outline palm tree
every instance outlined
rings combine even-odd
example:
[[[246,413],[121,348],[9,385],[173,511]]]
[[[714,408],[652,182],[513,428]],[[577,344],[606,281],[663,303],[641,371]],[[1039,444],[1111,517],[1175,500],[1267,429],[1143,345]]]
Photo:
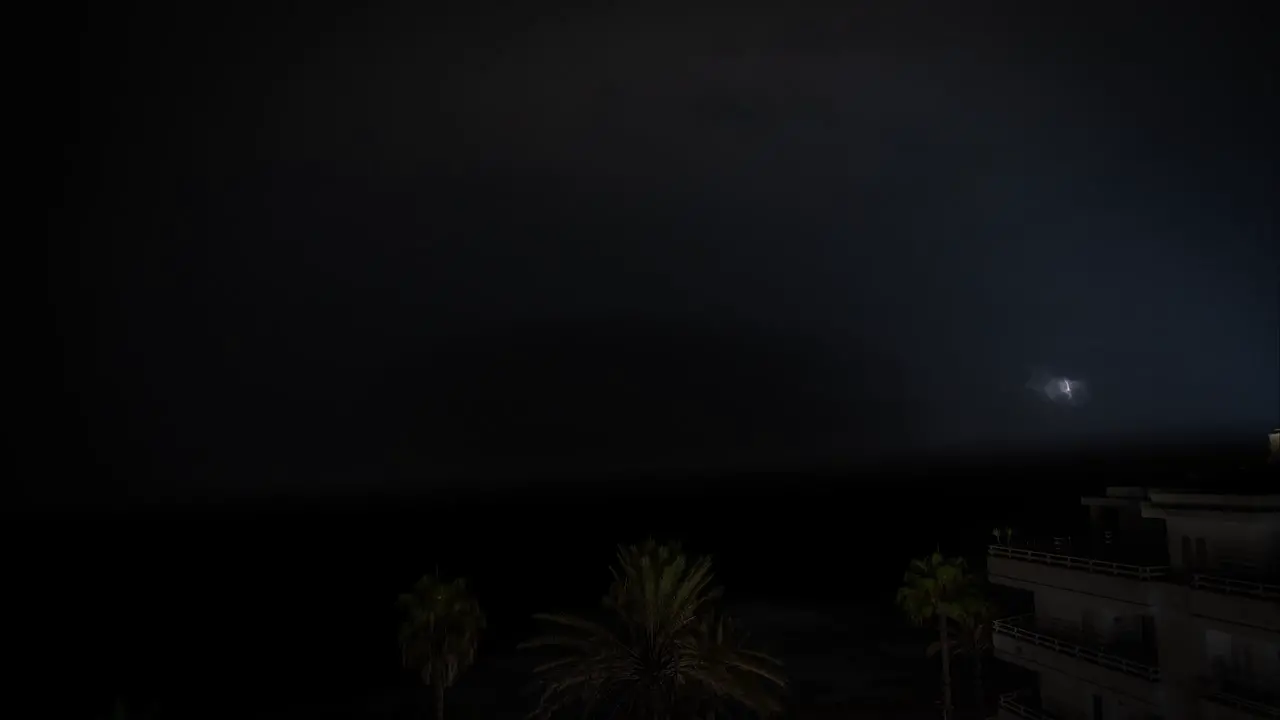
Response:
[[[993,629],[992,623],[998,611],[996,605],[989,600],[977,577],[971,576],[965,590],[957,604],[959,611],[956,618],[961,629],[961,646],[972,664],[975,697],[981,717],[986,717],[986,699],[983,675],[983,658],[993,647],[992,633]]]
[[[612,586],[602,603],[599,619],[543,614],[535,617],[557,627],[553,632],[522,644],[524,648],[547,647],[560,656],[535,668],[543,689],[536,714],[545,717],[560,709],[578,705],[585,713],[642,720],[665,720],[713,714],[733,704],[765,716],[781,710],[778,692],[786,686],[778,662],[745,646],[746,638],[730,619],[716,614],[713,606],[721,592],[713,586],[710,558],[688,559],[677,545],[660,545],[651,540],[641,545],[619,548]]]
[[[418,671],[424,684],[434,690],[436,720],[443,720],[445,691],[454,684],[460,673],[474,663],[480,631],[486,627],[485,617],[463,579],[446,582],[432,575],[426,575],[415,584],[410,592],[399,596],[398,603],[406,615],[399,630],[403,666]]]
[[[961,558],[946,558],[938,550],[931,555],[911,561],[904,577],[904,584],[897,592],[897,603],[904,611],[912,622],[922,626],[936,619],[939,632],[939,655],[941,656],[944,718],[950,718],[952,709],[952,695],[950,677],[951,641],[947,619],[961,616],[960,600],[967,591],[966,562]]]
[[[995,605],[989,601],[974,575],[966,578],[965,589],[955,603],[957,612],[955,618],[956,632],[948,631],[948,640],[953,656],[968,656],[973,671],[974,695],[979,717],[986,717],[984,680],[983,675],[983,659],[986,653],[992,649],[992,623],[997,611]],[[931,657],[941,653],[942,641],[933,641],[926,650],[926,656]]]
[[[777,715],[782,711],[780,692],[787,686],[779,661],[764,653],[751,649],[747,632],[729,616],[710,612],[698,624],[694,656],[701,659],[703,670],[700,676],[703,686],[702,711],[706,720],[714,720],[716,714],[730,711],[735,703],[752,710],[763,716]]]

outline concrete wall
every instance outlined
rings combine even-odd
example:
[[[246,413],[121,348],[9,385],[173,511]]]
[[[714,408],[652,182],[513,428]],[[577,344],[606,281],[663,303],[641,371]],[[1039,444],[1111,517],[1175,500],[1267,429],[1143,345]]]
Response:
[[[1199,712],[1197,720],[1259,720],[1258,716],[1245,710],[1227,706],[1208,699],[1202,698],[1197,701],[1196,707]]]
[[[1226,594],[1213,591],[1193,589],[1189,591],[1189,610],[1193,615],[1251,628],[1280,633],[1280,602],[1236,594]]]
[[[1256,630],[1239,624],[1240,597],[1222,595],[1227,603],[1221,609],[1236,608],[1229,619],[1215,620],[1193,614],[1197,599],[1205,593],[1165,583],[1157,600],[1155,619],[1159,641],[1157,647],[1166,707],[1166,720],[1194,717],[1188,713],[1201,711],[1205,706],[1202,701],[1203,681],[1210,675],[1212,654],[1219,653],[1225,638],[1244,637],[1250,645],[1258,672],[1280,673],[1280,659],[1271,661],[1280,647],[1280,634]],[[1214,712],[1229,712],[1219,709]]]
[[[1031,591],[1038,587],[1052,587],[1127,602],[1135,608],[1152,604],[1151,596],[1154,591],[1151,581],[1141,581],[1133,578],[1091,573],[1080,570],[1015,559],[988,556],[988,577],[991,582]]]
[[[1202,666],[1204,632],[1202,626],[1189,614],[1189,592],[1185,587],[1171,584],[1160,584],[1154,615],[1158,637],[1157,652],[1162,680],[1162,693],[1166,720],[1188,720],[1196,717],[1201,694],[1198,682]]]
[[[1064,720],[1077,717],[1088,718],[1088,708],[1082,707],[1080,697],[1081,691],[1079,681],[1061,673],[1045,671],[1039,674],[1039,692],[1043,709],[1053,716]]]
[[[1130,503],[1122,505],[1106,505],[1092,504],[1089,508],[1088,536],[1097,548],[1105,548],[1106,533],[1110,530],[1112,543],[1111,551],[1118,555],[1140,558],[1145,557],[1151,562],[1158,562],[1163,559],[1165,534],[1163,520],[1143,517],[1141,503],[1136,499]]]
[[[1230,675],[1237,676],[1250,686],[1260,689],[1280,685],[1280,643],[1272,642],[1246,635],[1235,634],[1212,628],[1205,628],[1204,634],[1202,662],[1203,674],[1207,676],[1215,674],[1219,667]]]
[[[1098,693],[1121,696],[1129,706],[1145,708],[1145,712],[1158,712],[1160,707],[1160,683],[1149,681],[1085,661],[1081,659],[997,633],[994,639],[996,657],[1016,664],[1041,674],[1042,678],[1047,673],[1055,673],[1068,676],[1085,687],[1098,688]],[[1088,692],[1088,697],[1092,698],[1093,692]]]
[[[1230,668],[1259,688],[1280,687],[1280,602],[1195,589],[1173,581],[1144,581],[1008,558],[990,557],[987,563],[991,582],[1034,593],[1036,620],[1047,627],[1074,628],[1105,643],[1137,634],[1144,614],[1152,619],[1143,632],[1153,629],[1162,682],[1154,683],[998,633],[995,638],[996,656],[1038,673],[1044,710],[1068,720],[1092,718],[1094,694],[1101,695],[1106,720],[1145,720],[1158,713],[1166,720],[1243,720],[1242,711],[1204,700],[1204,680],[1211,674],[1212,656],[1227,654]],[[1204,573],[1227,575],[1240,573],[1225,563],[1252,562],[1259,573],[1280,571],[1280,514],[1259,511],[1247,515],[1188,507],[1168,507],[1147,518],[1165,524],[1170,565],[1184,569],[1182,547],[1182,536],[1190,538],[1192,566],[1198,565],[1196,538],[1205,539]],[[1106,526],[1132,533],[1140,530],[1123,512]],[[1155,528],[1149,521],[1143,530]]]
[[[1075,594],[1054,588],[1037,588],[1034,593],[1035,618],[1037,625],[1046,628],[1054,628],[1061,627],[1065,630],[1073,629],[1078,632],[1081,627],[1082,617],[1082,606]]]
[[[1195,570],[1200,563],[1197,557],[1197,539],[1204,538],[1207,552],[1207,571],[1226,571],[1232,563],[1246,562],[1254,565],[1258,572],[1266,573],[1276,571],[1276,557],[1280,555],[1280,538],[1272,514],[1262,514],[1256,519],[1245,521],[1228,518],[1239,518],[1240,514],[1208,513],[1186,514],[1171,513],[1166,521],[1168,550],[1171,566],[1183,571]],[[1191,566],[1187,564],[1183,548],[1183,537],[1191,538]]]
[[[1059,626],[1086,641],[1104,644],[1110,644],[1126,640],[1136,643],[1144,633],[1142,616],[1151,614],[1151,609],[1145,606],[1058,588],[1038,588],[1035,592],[1035,615],[1037,622],[1047,627]],[[1154,646],[1156,638],[1146,638],[1147,644]],[[1155,626],[1150,624],[1147,629],[1154,630]]]
[[[1115,694],[1106,688],[1056,672],[1047,671],[1040,674],[1040,693],[1044,709],[1053,716],[1062,720],[1093,720],[1095,694],[1100,698],[1104,720],[1144,720],[1157,711],[1153,705]]]

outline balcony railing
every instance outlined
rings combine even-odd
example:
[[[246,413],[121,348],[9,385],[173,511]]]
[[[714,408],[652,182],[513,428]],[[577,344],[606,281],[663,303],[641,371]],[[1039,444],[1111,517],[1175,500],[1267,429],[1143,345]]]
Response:
[[[1027,691],[1017,691],[1000,695],[998,702],[999,707],[1027,720],[1058,720],[1054,716],[1037,707],[1031,693]]]
[[[1226,691],[1220,691],[1209,694],[1210,700],[1237,709],[1267,717],[1280,718],[1280,707],[1270,701],[1257,700],[1248,698]]]
[[[1023,615],[1018,617],[994,621],[992,626],[994,631],[1056,652],[1150,681],[1158,681],[1160,677],[1160,670],[1153,665],[1119,655],[1103,647],[1088,645],[1056,635],[1047,634],[1036,627],[1032,615]]]
[[[1260,689],[1256,681],[1251,682],[1229,673],[1212,678],[1207,678],[1205,682],[1206,696],[1214,702],[1264,717],[1280,717],[1280,697],[1267,690]]]
[[[1254,580],[1240,579],[1200,573],[1192,575],[1192,586],[1197,589],[1202,589],[1225,594],[1245,595],[1270,600],[1280,600],[1280,585]]]
[[[1133,578],[1140,580],[1153,580],[1163,578],[1169,574],[1170,568],[1165,565],[1141,566],[1110,561],[1003,545],[989,545],[989,556],[1000,557],[1038,563],[1079,570],[1092,573]]]

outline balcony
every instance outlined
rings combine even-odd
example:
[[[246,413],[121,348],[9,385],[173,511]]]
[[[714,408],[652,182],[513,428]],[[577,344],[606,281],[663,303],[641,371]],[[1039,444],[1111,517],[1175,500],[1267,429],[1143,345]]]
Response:
[[[1280,585],[1255,579],[1241,579],[1209,574],[1196,573],[1192,577],[1192,588],[1225,594],[1241,595],[1275,602],[1280,600]]]
[[[1072,637],[1069,630],[1036,623],[1033,616],[1026,615],[993,622],[993,630],[998,633],[1035,646],[1049,649],[1058,654],[1074,658],[1154,683],[1160,679],[1160,673],[1153,654],[1148,649],[1118,644],[1107,645],[1091,643],[1080,637]]]
[[[1213,679],[1206,682],[1207,690],[1204,698],[1211,704],[1205,715],[1211,718],[1259,717],[1270,718],[1280,718],[1280,700],[1275,694],[1259,689],[1256,683],[1250,683],[1236,679]]]
[[[1166,565],[1139,565],[1117,562],[1095,558],[1038,550],[1027,547],[1020,547],[1001,545],[990,545],[989,557],[1006,558],[1059,567],[1097,574],[1130,578],[1147,581],[1165,578],[1171,569]]]
[[[1129,556],[1122,559],[1110,551],[1089,552],[1086,548],[1065,543],[1055,547],[991,545],[988,550],[988,575],[992,582],[1031,591],[1041,587],[1052,587],[1082,592],[1143,605],[1153,604],[1153,581],[1165,579],[1170,573],[1169,566],[1154,562],[1142,563]]]
[[[1233,577],[1222,574],[1197,573],[1191,576],[1190,610],[1193,614],[1220,622],[1253,627],[1276,633],[1280,632],[1280,584],[1256,577],[1241,576]]]
[[[998,702],[999,713],[998,720],[1006,720],[1010,718],[1021,718],[1025,720],[1059,720],[1055,716],[1043,710],[1032,691],[1020,691],[1000,695]]]
[[[993,622],[993,644],[996,657],[1038,673],[1051,671],[1067,675],[1094,686],[1126,695],[1153,709],[1158,708],[1160,700],[1160,674],[1153,652],[1146,648],[1134,645],[1099,644],[1082,637],[1078,630],[1036,623],[1030,615]]]

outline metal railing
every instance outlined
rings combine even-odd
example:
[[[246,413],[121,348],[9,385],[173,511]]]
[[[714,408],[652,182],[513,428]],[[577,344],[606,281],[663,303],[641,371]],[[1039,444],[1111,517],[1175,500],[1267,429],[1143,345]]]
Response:
[[[1026,703],[1029,698],[1030,693],[1026,691],[1016,691],[1000,695],[998,701],[999,707],[1027,720],[1057,720],[1054,716]]]
[[[989,556],[1021,560],[1080,570],[1093,573],[1134,578],[1140,580],[1151,580],[1163,578],[1169,574],[1170,569],[1167,565],[1142,566],[1034,550],[1004,545],[989,545]]]
[[[1250,580],[1238,579],[1200,573],[1192,574],[1192,587],[1227,594],[1246,595],[1266,599],[1275,599],[1280,600],[1280,585]]]
[[[1104,575],[1134,578],[1142,581],[1161,580],[1179,580],[1168,565],[1137,565],[1006,545],[995,544],[988,547],[989,556],[1013,559]],[[1261,581],[1203,573],[1194,573],[1191,577],[1191,587],[1225,594],[1242,595],[1269,600],[1280,600],[1280,585]]]
[[[1280,718],[1280,708],[1269,702],[1253,700],[1224,691],[1210,692],[1209,699],[1236,709],[1243,710],[1261,715],[1265,717],[1275,717]]]
[[[1069,656],[1150,681],[1159,681],[1160,673],[1158,668],[1145,663],[1120,656],[1099,648],[1082,645],[1074,641],[1039,632],[1028,625],[1033,625],[1033,619],[1030,614],[993,622],[993,631]]]

